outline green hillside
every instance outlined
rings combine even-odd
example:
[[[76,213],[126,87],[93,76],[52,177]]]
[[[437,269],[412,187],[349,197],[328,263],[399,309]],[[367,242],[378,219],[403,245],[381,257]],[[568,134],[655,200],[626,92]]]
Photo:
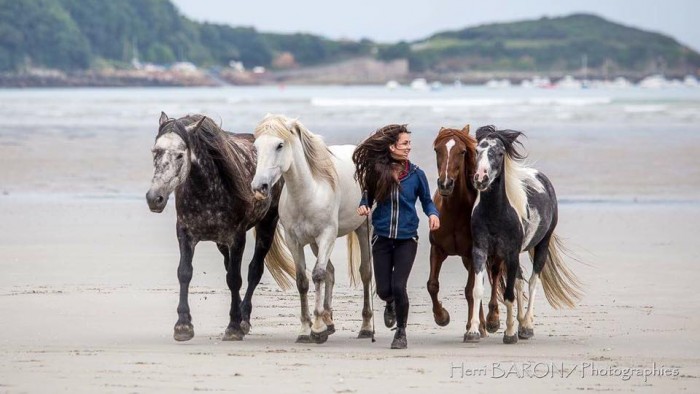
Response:
[[[181,15],[169,0],[121,0],[117,1],[87,0],[0,0],[0,71],[14,71],[31,65],[66,70],[94,68],[105,63],[114,65],[128,64],[135,55],[144,62],[165,63],[187,60],[203,66],[227,65],[231,60],[241,61],[248,67],[260,65],[268,67],[279,52],[290,52],[299,65],[311,65],[366,54],[372,47],[371,42],[338,42],[307,34],[284,35],[259,33],[252,28],[193,22]]]
[[[488,69],[534,71],[556,71],[581,69],[584,56],[588,67],[592,69],[606,67],[615,70],[640,71],[646,70],[659,72],[686,69],[690,70],[700,68],[700,54],[680,44],[670,37],[617,24],[594,15],[576,14],[570,16],[509,23],[491,24],[454,31],[441,32],[410,46],[411,66],[415,70],[428,69],[439,71],[458,71],[466,69],[484,70]]]
[[[519,22],[494,24],[438,33],[426,39],[411,43],[377,44],[371,41],[337,41],[310,34],[286,34],[262,33],[253,28],[194,22],[183,16],[169,0],[0,0],[0,71],[20,71],[32,66],[70,71],[100,68],[104,66],[128,67],[134,56],[143,62],[166,64],[178,61],[189,61],[204,67],[226,66],[231,61],[241,61],[246,66],[286,67],[318,65],[359,57],[375,57],[381,60],[408,58],[411,71],[441,73],[478,71],[483,70],[557,72],[580,69],[584,57],[590,70],[606,70],[612,73],[641,72],[694,73],[700,68],[700,55],[669,37],[613,23],[596,16],[583,14]]]

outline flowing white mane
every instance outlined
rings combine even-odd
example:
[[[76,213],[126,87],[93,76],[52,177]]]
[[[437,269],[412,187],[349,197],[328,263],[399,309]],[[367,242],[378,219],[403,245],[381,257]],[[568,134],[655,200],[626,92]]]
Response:
[[[255,136],[256,138],[262,135],[272,135],[280,138],[287,142],[291,142],[296,138],[301,144],[307,163],[315,179],[326,181],[335,192],[338,181],[338,175],[332,157],[331,153],[321,137],[309,131],[305,126],[295,119],[290,119],[283,115],[276,115],[268,114],[255,129]]]
[[[504,159],[504,167],[503,172],[505,183],[506,194],[509,201],[515,210],[521,223],[529,221],[528,208],[528,186],[541,194],[545,191],[544,187],[540,181],[536,179],[538,171],[523,164],[513,159],[506,155]]]

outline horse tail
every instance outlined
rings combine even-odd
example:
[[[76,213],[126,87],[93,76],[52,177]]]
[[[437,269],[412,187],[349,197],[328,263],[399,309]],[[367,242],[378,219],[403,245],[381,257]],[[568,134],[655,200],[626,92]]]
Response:
[[[359,268],[361,261],[361,252],[360,248],[359,239],[356,233],[353,231],[348,233],[346,237],[347,244],[348,258],[348,273],[350,280],[350,284],[355,287],[358,284]]]
[[[284,238],[282,226],[278,223],[270,249],[265,258],[265,265],[276,282],[281,289],[286,290],[290,288],[292,284],[290,278],[296,278],[296,271],[294,262],[291,253],[287,247]]]
[[[562,259],[562,254],[568,254],[566,249],[560,239],[556,234],[552,234],[548,249],[548,255],[541,273],[541,277],[544,293],[550,305],[555,309],[559,309],[563,307],[574,308],[577,302],[582,298],[583,292],[581,283],[574,273],[569,269]]]

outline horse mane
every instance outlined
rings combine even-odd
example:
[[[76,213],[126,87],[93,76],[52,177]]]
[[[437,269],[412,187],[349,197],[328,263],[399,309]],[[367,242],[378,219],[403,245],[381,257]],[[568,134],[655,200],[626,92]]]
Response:
[[[327,182],[331,187],[333,191],[336,191],[338,181],[338,177],[336,169],[332,159],[333,155],[328,148],[321,137],[309,131],[305,126],[295,119],[290,119],[283,115],[276,115],[268,114],[255,129],[255,136],[256,138],[262,135],[272,135],[280,138],[289,143],[296,137],[300,141],[306,161],[314,178]]]
[[[451,138],[457,139],[465,145],[471,159],[471,161],[464,159],[467,163],[466,170],[467,180],[467,184],[471,185],[470,179],[471,180],[476,170],[476,149],[477,141],[474,137],[463,130],[442,127],[440,130],[434,141],[433,146],[436,146],[444,140]]]
[[[249,186],[249,179],[244,175],[250,173],[250,169],[245,165],[244,148],[233,138],[210,118],[198,114],[186,116],[175,121],[176,125],[180,124],[181,128],[176,126],[174,131],[182,137],[183,130],[187,136],[185,140],[189,149],[193,151],[193,146],[201,148],[196,150],[197,158],[202,159],[201,155],[205,153],[218,169],[223,182],[230,190],[234,197],[246,201],[252,201],[252,192]]]
[[[480,141],[486,138],[492,138],[500,140],[504,145],[506,152],[504,159],[503,171],[506,193],[508,200],[515,210],[521,223],[529,220],[528,208],[528,194],[532,188],[540,193],[544,191],[544,186],[535,178],[538,171],[530,167],[524,162],[526,155],[520,152],[518,148],[523,148],[522,143],[517,139],[525,134],[521,132],[513,130],[497,130],[492,125],[480,127],[476,132],[477,140]]]

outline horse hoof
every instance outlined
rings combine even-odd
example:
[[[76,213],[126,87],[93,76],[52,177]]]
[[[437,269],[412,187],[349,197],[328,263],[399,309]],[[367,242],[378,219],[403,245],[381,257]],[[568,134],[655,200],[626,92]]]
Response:
[[[191,340],[194,336],[194,332],[192,324],[176,324],[174,328],[174,339],[181,342]]]
[[[434,319],[437,325],[442,327],[447,326],[450,322],[450,316],[449,312],[445,309],[443,308],[440,314],[434,314]]]
[[[534,329],[532,328],[519,327],[518,330],[518,335],[519,339],[527,340],[533,337],[534,335]]]
[[[312,331],[310,335],[310,338],[311,342],[318,344],[322,344],[326,342],[328,339],[328,331],[324,331],[320,333],[316,333]]]
[[[239,341],[243,340],[244,335],[243,331],[239,329],[227,328],[222,339],[224,341]]]
[[[336,332],[334,325],[335,324],[330,324],[332,325],[327,325],[327,329],[326,331],[327,335],[331,335]]]
[[[298,343],[311,343],[311,340],[309,335],[299,335],[296,340],[295,342]]]
[[[248,335],[250,331],[251,327],[251,325],[249,321],[242,321],[240,325],[242,331],[244,335]]]
[[[480,341],[481,337],[480,333],[476,333],[467,332],[464,336],[463,342],[466,343],[477,343]]]
[[[518,335],[515,335],[509,336],[504,333],[503,342],[505,344],[514,344],[518,342]]]
[[[361,330],[359,333],[357,338],[360,339],[368,339],[373,337],[373,332],[369,330]]]
[[[500,328],[500,321],[498,320],[494,321],[487,321],[486,325],[486,329],[489,333],[493,333],[497,332]]]

